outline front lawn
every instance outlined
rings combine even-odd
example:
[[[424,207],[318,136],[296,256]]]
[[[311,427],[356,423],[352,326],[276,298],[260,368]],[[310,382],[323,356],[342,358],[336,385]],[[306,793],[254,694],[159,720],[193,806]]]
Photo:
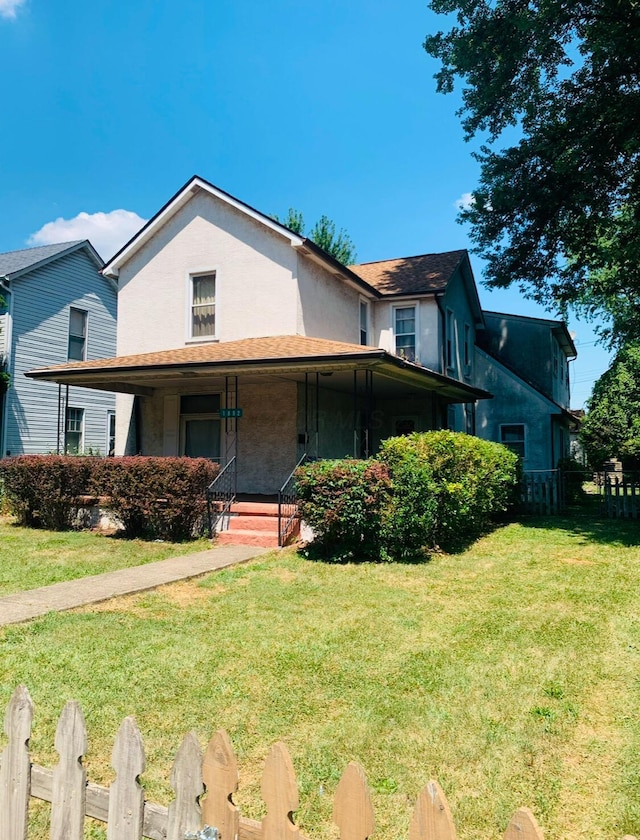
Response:
[[[640,832],[640,553],[637,523],[605,523],[586,517],[576,525],[567,520],[539,520],[502,527],[461,555],[437,557],[423,565],[328,565],[310,562],[290,551],[184,583],[0,630],[2,648],[0,701],[5,704],[18,682],[29,686],[36,708],[32,747],[35,761],[53,767],[55,722],[66,698],[81,701],[89,731],[89,779],[105,784],[112,780],[109,762],[115,732],[124,715],[135,714],[148,754],[143,780],[151,800],[168,802],[170,764],[184,734],[194,728],[203,745],[218,727],[226,727],[238,755],[242,779],[236,800],[248,817],[260,818],[260,771],[271,744],[281,739],[289,746],[301,791],[297,821],[311,838],[331,837],[331,796],[348,760],[360,761],[373,788],[378,837],[406,838],[415,796],[430,778],[438,778],[448,798],[460,838],[496,838],[517,806],[531,806],[549,838],[616,838]]]
[[[11,518],[0,516],[0,596],[65,581],[142,564],[209,548],[209,542],[204,540],[180,544],[147,542],[106,536],[90,532],[57,532],[19,527],[13,524]]]

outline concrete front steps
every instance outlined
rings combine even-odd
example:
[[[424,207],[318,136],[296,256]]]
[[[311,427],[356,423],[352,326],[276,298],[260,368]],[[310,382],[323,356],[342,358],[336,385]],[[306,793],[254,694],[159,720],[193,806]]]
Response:
[[[216,537],[216,543],[223,545],[242,545],[278,548],[278,503],[243,501],[232,504],[230,516],[225,519],[228,524],[228,530],[219,531]]]

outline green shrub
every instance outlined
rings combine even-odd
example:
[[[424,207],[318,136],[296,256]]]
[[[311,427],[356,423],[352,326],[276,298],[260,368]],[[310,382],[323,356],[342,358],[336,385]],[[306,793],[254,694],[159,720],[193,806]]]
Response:
[[[206,489],[219,471],[218,465],[206,459],[151,457],[136,456],[132,457],[97,459],[92,478],[92,489],[95,494],[107,497],[105,505],[121,522],[127,536],[165,539],[176,542],[189,539],[203,529],[206,511]]]
[[[377,560],[382,557],[383,535],[382,520],[388,504],[390,487],[388,471],[384,465],[374,461],[344,459],[335,461],[320,461],[307,464],[300,468],[296,475],[297,488],[301,517],[314,531],[313,554],[340,561]]]
[[[430,465],[412,452],[407,452],[401,457],[396,457],[388,450],[389,459],[387,463],[392,481],[392,489],[383,522],[383,542],[385,550],[391,559],[398,561],[410,561],[423,557],[434,544],[437,519],[437,485]]]
[[[0,476],[9,508],[21,524],[31,526],[38,524],[53,530],[65,530],[75,526],[80,506],[79,497],[89,491],[91,470],[96,459],[70,456],[40,455],[23,455],[3,459],[0,463]]]
[[[570,504],[578,504],[585,501],[587,495],[583,488],[584,483],[591,478],[591,473],[583,464],[573,457],[567,457],[558,460],[558,469],[561,471],[565,497],[565,501]]]
[[[493,514],[506,510],[513,501],[519,473],[517,456],[504,446],[464,434],[447,431],[435,431],[388,439],[382,445],[379,458],[389,466],[394,485],[394,494],[401,498],[404,491],[405,474],[420,465],[425,494],[435,497],[430,548],[439,547],[447,551],[456,551],[466,545],[486,528]],[[426,502],[422,502],[414,522],[407,515],[405,526],[426,536]],[[420,490],[411,488],[410,492],[415,495]]]

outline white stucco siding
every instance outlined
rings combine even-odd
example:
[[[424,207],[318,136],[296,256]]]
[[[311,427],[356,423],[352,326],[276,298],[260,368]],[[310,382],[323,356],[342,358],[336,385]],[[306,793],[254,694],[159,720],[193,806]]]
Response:
[[[437,304],[432,296],[427,298],[383,300],[375,301],[372,308],[373,314],[373,345],[395,354],[395,309],[399,307],[416,306],[417,314],[417,353],[419,363],[432,370],[440,371],[441,365],[439,314]]]
[[[476,385],[494,394],[494,399],[478,401],[476,409],[476,436],[501,443],[500,426],[505,425],[522,424],[525,431],[525,456],[522,467],[526,470],[541,470],[552,469],[560,453],[552,451],[552,416],[560,412],[556,406],[506,368],[495,361],[481,350],[476,350]]]
[[[298,268],[299,307],[297,331],[302,335],[359,344],[360,336],[359,305],[363,295],[303,255],[299,255]]]
[[[122,355],[178,348],[189,342],[189,274],[216,271],[216,338],[221,341],[264,336],[296,333],[297,321],[296,252],[284,238],[210,195],[201,193],[196,195],[142,248],[120,270],[119,287],[118,354]]]

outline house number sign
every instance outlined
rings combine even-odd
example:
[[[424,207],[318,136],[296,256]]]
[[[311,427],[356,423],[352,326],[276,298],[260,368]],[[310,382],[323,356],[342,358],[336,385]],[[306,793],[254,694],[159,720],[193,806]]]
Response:
[[[221,418],[239,418],[243,416],[243,408],[221,408],[219,413]]]

